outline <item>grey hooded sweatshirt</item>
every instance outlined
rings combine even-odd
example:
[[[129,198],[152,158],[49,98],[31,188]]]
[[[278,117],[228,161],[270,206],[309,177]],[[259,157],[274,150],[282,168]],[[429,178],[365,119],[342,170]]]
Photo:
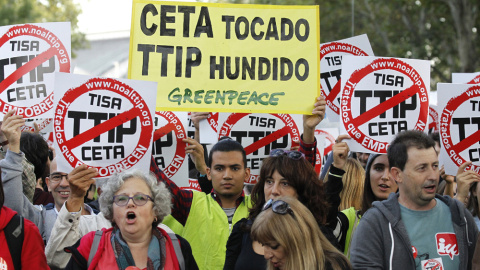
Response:
[[[350,259],[354,269],[397,269],[401,270],[408,269],[415,269],[415,263],[410,240],[402,220],[400,207],[398,201],[398,193],[392,193],[387,200],[374,202],[373,207],[366,212],[362,218],[353,237],[351,248],[351,255]],[[448,205],[451,212],[453,226],[457,239],[460,263],[459,269],[471,269],[471,264],[473,255],[475,248],[478,231],[472,216],[468,210],[458,201],[447,196],[436,195],[436,198]]]

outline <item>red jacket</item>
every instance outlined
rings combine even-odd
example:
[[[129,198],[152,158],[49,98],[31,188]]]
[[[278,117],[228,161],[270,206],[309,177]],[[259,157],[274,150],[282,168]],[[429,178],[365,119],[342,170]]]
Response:
[[[24,218],[24,239],[21,257],[22,269],[50,269],[47,264],[46,259],[43,240],[36,225],[32,222]],[[16,212],[4,206],[0,210],[0,269],[14,270],[14,267],[12,259],[5,236],[4,229],[15,214]]]
[[[110,240],[111,233],[113,228],[107,229],[103,228],[103,233],[99,243],[97,251],[94,256],[91,264],[88,268],[89,270],[94,269],[118,269],[112,246]],[[84,268],[82,266],[88,259],[95,234],[95,230],[87,234],[80,239],[80,243],[77,247],[73,246],[65,249],[72,253],[72,258],[79,263],[80,268]],[[166,239],[166,263],[164,269],[167,270],[179,270],[178,261],[172,243],[172,241],[166,232],[162,229],[158,228]],[[69,262],[67,269],[71,266]],[[80,258],[76,256],[82,256]],[[72,269],[78,269],[77,267]]]

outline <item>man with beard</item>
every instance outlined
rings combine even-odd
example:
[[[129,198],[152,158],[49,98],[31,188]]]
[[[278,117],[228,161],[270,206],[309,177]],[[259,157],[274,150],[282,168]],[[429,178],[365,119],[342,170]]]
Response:
[[[354,269],[470,269],[478,232],[477,228],[471,214],[465,208],[462,203],[447,196],[436,195],[436,190],[439,178],[438,155],[434,148],[435,142],[424,133],[420,131],[406,131],[398,134],[389,147],[387,151],[391,175],[398,184],[399,190],[398,194],[392,193],[387,200],[374,202],[372,207],[362,218],[353,239],[351,250],[351,262]]]

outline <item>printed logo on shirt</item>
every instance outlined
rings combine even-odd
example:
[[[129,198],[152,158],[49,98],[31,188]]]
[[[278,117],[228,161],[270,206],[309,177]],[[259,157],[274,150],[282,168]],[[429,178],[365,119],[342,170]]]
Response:
[[[8,270],[8,266],[5,260],[1,257],[0,258],[0,270]]]
[[[414,260],[417,256],[418,254],[418,253],[417,249],[415,248],[417,247],[412,246],[412,251]]]
[[[437,233],[436,235],[436,239],[437,253],[440,255],[447,255],[453,260],[454,255],[458,256],[459,254],[456,236],[454,233]]]
[[[422,270],[443,270],[443,263],[441,258],[433,258],[435,259],[424,260],[421,262],[422,268]]]

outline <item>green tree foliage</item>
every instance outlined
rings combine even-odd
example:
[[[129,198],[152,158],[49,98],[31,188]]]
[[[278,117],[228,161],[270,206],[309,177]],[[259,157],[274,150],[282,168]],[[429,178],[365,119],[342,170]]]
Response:
[[[477,57],[480,53],[480,47],[475,46],[480,40],[477,32],[480,21],[479,12],[480,4],[479,0],[393,0],[389,1],[367,0],[305,0],[301,1],[281,0],[227,0],[218,2],[287,5],[291,4],[304,5],[320,5],[320,22],[321,42],[323,43],[366,33],[370,39],[375,55],[384,56],[432,60],[432,88],[434,90],[437,82],[451,82],[451,72],[474,72],[479,70],[480,61]]]
[[[76,56],[73,51],[86,47],[88,44],[84,33],[79,32],[77,25],[78,21],[77,17],[81,13],[81,9],[71,0],[0,0],[0,26],[17,24],[49,22],[62,22],[66,21],[71,22],[72,33],[71,37],[72,41],[72,57]]]

